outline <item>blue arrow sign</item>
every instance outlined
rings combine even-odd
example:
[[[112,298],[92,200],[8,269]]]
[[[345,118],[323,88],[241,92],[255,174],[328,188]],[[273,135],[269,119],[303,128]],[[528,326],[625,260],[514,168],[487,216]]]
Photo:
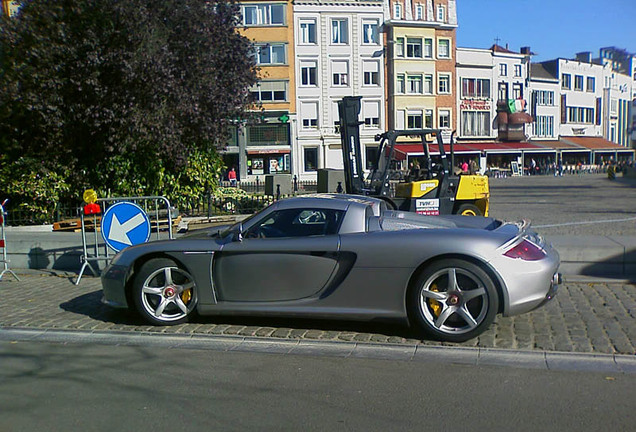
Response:
[[[101,224],[102,236],[107,245],[118,252],[128,246],[144,243],[148,241],[150,237],[151,226],[147,214],[137,205],[130,202],[119,202],[109,207],[103,215]]]

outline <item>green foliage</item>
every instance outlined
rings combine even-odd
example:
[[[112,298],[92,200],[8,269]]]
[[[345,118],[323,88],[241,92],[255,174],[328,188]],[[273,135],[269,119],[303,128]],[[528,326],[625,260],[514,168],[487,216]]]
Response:
[[[21,157],[10,165],[6,163],[7,155],[0,155],[0,183],[5,196],[0,197],[0,201],[5,198],[24,197],[20,202],[11,202],[11,209],[17,208],[31,215],[31,223],[39,224],[52,222],[54,211],[58,202],[69,196],[70,186],[65,180],[68,176],[68,171],[62,168],[57,171],[49,167],[43,161],[27,157]]]
[[[225,145],[232,122],[245,119],[250,102],[248,88],[258,80],[251,42],[237,32],[238,5],[233,1],[167,0],[25,0],[15,18],[0,17],[0,145],[10,167],[22,158],[45,161],[48,170],[70,188],[70,193],[79,200],[84,189],[97,189],[101,195],[166,195],[178,203],[185,202],[214,187],[221,166],[215,150]],[[11,185],[14,201],[27,202],[30,197],[16,185]]]

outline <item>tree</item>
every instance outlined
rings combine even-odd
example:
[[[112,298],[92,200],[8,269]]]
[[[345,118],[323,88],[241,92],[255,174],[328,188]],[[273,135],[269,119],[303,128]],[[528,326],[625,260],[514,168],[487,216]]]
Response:
[[[154,194],[165,188],[166,178],[177,178],[192,156],[208,158],[219,169],[215,150],[225,145],[230,124],[246,117],[250,103],[248,87],[257,81],[252,43],[237,32],[239,9],[234,1],[166,0],[25,0],[17,16],[0,21],[0,145],[10,163],[29,157],[35,167],[60,173],[62,168],[70,173],[66,180],[75,193],[85,187],[108,189],[115,193],[141,188],[143,193]]]

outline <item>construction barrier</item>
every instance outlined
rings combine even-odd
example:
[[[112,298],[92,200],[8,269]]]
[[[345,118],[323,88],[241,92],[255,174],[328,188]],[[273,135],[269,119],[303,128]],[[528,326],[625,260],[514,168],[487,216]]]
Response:
[[[5,233],[5,219],[6,213],[4,208],[9,199],[5,199],[0,206],[0,248],[2,251],[0,261],[3,265],[3,269],[0,273],[0,281],[5,273],[10,273],[16,280],[21,281],[18,277],[13,271],[9,269],[9,261],[7,257],[7,245]]]
[[[107,264],[117,252],[130,245],[142,243],[149,240],[153,230],[157,240],[164,238],[173,239],[173,208],[167,198],[162,196],[143,196],[139,197],[93,198],[82,208],[80,216],[83,253],[80,258],[82,265],[75,286],[79,284],[86,268],[90,269],[94,275],[99,275],[99,262]],[[87,241],[87,228],[91,229],[94,233],[92,244]]]

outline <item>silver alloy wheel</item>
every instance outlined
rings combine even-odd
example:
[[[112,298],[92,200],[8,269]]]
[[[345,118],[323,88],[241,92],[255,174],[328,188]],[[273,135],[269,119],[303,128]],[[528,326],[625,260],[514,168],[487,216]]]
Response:
[[[192,312],[196,305],[196,293],[195,284],[191,275],[180,268],[171,266],[159,268],[150,274],[144,281],[141,290],[141,303],[146,312],[157,320],[163,322],[167,323],[181,320],[185,318]]]
[[[419,309],[424,319],[433,327],[442,333],[459,335],[470,332],[481,324],[488,314],[489,304],[488,291],[478,276],[463,268],[450,267],[439,270],[430,276],[421,287],[419,299]]]

